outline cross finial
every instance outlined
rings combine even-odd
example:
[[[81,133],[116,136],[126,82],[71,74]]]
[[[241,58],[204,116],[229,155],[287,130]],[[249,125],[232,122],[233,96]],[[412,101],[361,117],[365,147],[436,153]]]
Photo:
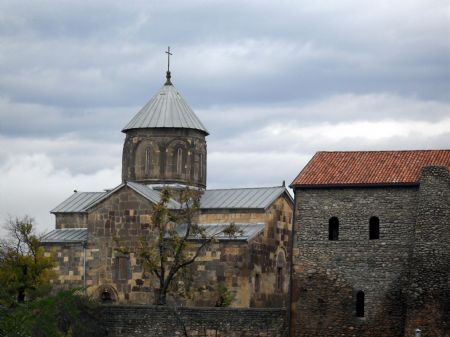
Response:
[[[170,64],[170,56],[173,54],[170,51],[170,46],[168,46],[168,50],[164,52],[166,53],[168,58],[167,61],[168,62],[167,64],[168,68],[167,66],[166,78],[166,82],[165,85],[172,85],[171,81]]]
[[[168,46],[168,50],[164,52],[167,54],[168,58],[168,66],[167,70],[169,73],[170,69],[170,57],[172,54],[170,51],[170,46]]]

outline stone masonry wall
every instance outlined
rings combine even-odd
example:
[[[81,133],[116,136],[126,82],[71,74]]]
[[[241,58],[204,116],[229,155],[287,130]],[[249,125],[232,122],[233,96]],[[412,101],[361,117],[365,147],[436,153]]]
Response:
[[[214,306],[219,298],[219,285],[223,285],[236,296],[231,305],[235,307],[265,306],[281,307],[285,305],[288,282],[286,261],[282,266],[285,276],[281,278],[282,284],[280,289],[276,289],[276,273],[281,247],[287,247],[288,233],[288,225],[283,220],[284,213],[293,212],[288,206],[283,213],[278,203],[284,206],[285,200],[282,197],[273,210],[269,212],[270,229],[249,243],[238,240],[211,245],[201,253],[197,261],[188,270],[172,283],[174,296],[168,299],[170,303],[200,306]],[[105,289],[113,295],[113,300],[117,303],[152,304],[158,283],[157,278],[147,272],[143,273],[137,252],[141,238],[152,235],[153,226],[151,222],[152,204],[130,188],[124,187],[89,211],[88,232],[88,257],[87,272],[88,292],[98,298]],[[116,251],[120,247],[127,247],[129,251],[126,255]],[[259,273],[259,288],[255,290],[255,273]],[[286,260],[284,252],[280,255]]]
[[[88,217],[88,248],[94,251],[95,258],[88,265],[88,275],[87,280],[90,287],[88,291],[98,299],[103,289],[107,289],[113,295],[113,300],[119,302],[133,301],[132,287],[136,285],[136,279],[142,279],[142,267],[137,261],[136,251],[141,238],[151,234],[152,227],[151,216],[153,206],[149,201],[128,187],[125,187],[90,210]],[[139,294],[140,300],[150,303],[153,294],[148,292]],[[122,254],[114,249],[124,247],[130,249],[130,254]],[[145,279],[142,287],[147,290],[151,285],[149,280]]]
[[[295,225],[296,229],[294,248],[294,280],[293,295],[296,307],[293,317],[296,321],[296,336],[320,337],[335,336],[402,336],[405,317],[404,285],[408,258],[414,239],[414,228],[418,203],[418,187],[398,187],[364,188],[296,189],[297,209]],[[379,217],[380,233],[379,239],[369,240],[369,219],[373,216]],[[335,241],[329,240],[329,219],[336,216],[339,220],[339,238]],[[364,307],[364,317],[356,317],[356,295],[357,291],[363,291],[365,296]]]
[[[55,267],[54,271],[57,277],[52,282],[56,290],[57,289],[67,289],[83,287],[83,280],[84,274],[83,265],[84,255],[82,243],[58,244],[59,243],[47,244],[44,247],[46,257],[52,257],[55,263]]]
[[[286,337],[286,328],[285,320],[286,314],[285,309],[241,309],[219,308],[194,308],[180,307],[176,309],[171,307],[139,306],[104,306],[102,310],[102,322],[108,330],[108,336],[115,337],[164,337],[185,336],[182,329],[186,330],[187,336],[194,337]]]
[[[122,181],[135,181],[143,183],[162,184],[180,183],[205,188],[206,186],[206,168],[207,157],[205,134],[197,130],[187,129],[151,128],[153,129],[140,129],[127,131],[126,139],[124,143],[122,161]],[[181,150],[181,163],[178,163],[178,150]],[[147,150],[150,151],[147,155]]]
[[[251,243],[249,247],[245,246],[246,250],[241,253],[229,255],[231,259],[226,263],[230,266],[235,265],[235,269],[232,273],[234,278],[239,277],[241,281],[236,290],[237,297],[243,294],[251,301],[237,306],[264,307],[282,307],[286,305],[289,278],[288,257],[292,228],[292,216],[293,210],[291,204],[283,196],[277,199],[270,208],[265,211],[249,210],[202,210],[199,219],[199,223],[255,223],[259,222],[266,224],[263,234]],[[246,273],[233,260],[233,256],[240,261],[245,255],[248,259]],[[281,268],[282,277],[277,276],[277,268]],[[237,283],[230,278],[227,283]],[[277,286],[281,280],[281,287]]]
[[[187,306],[215,306],[219,298],[221,285],[234,294],[233,307],[286,307],[289,276],[287,249],[291,231],[292,207],[284,197],[280,197],[266,212],[238,212],[223,214],[209,214],[200,216],[201,220],[224,219],[228,222],[266,222],[265,231],[248,242],[240,240],[222,241],[205,248],[194,263],[172,283],[171,295],[168,299],[169,303]],[[153,236],[153,226],[151,216],[153,209],[152,203],[133,190],[126,186],[89,210],[88,221],[88,237],[86,251],[86,282],[89,294],[100,300],[105,290],[111,295],[113,303],[131,304],[153,304],[158,281],[154,275],[144,271],[139,260],[138,249],[141,238]],[[70,249],[61,244],[47,245],[48,254],[55,255],[57,266],[55,271],[59,278],[55,283],[56,288],[69,288],[78,287],[84,284],[83,250],[81,245]],[[127,253],[117,251],[120,247],[128,249]],[[192,242],[193,249],[197,246]]]
[[[55,213],[56,223],[55,229],[74,228],[86,228],[87,226],[87,213]]]
[[[450,336],[450,183],[449,172],[446,167],[427,167],[423,169],[420,182],[418,215],[416,225],[414,250],[410,263],[408,302],[407,322],[405,329],[405,336],[409,336],[417,328],[421,328],[423,337]]]

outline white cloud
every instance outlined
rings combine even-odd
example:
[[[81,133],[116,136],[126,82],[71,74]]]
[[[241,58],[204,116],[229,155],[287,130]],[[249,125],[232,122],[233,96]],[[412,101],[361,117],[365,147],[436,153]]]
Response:
[[[47,231],[54,228],[54,216],[48,212],[71,195],[74,189],[81,191],[101,191],[106,188],[117,186],[120,182],[120,167],[106,168],[89,175],[81,174],[73,175],[67,170],[55,170],[51,158],[44,154],[34,154],[32,155],[20,155],[12,157],[0,167],[0,210],[0,219],[2,223],[9,215],[16,216],[29,215],[34,217],[40,231]]]

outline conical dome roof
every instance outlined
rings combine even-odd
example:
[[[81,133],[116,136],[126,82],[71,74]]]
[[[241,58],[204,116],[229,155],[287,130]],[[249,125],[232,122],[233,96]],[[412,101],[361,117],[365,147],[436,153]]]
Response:
[[[194,112],[189,106],[185,100],[171,83],[169,77],[166,83],[130,121],[123,129],[122,133],[132,129],[153,128],[183,128],[200,130],[207,135],[209,134],[204,126]]]

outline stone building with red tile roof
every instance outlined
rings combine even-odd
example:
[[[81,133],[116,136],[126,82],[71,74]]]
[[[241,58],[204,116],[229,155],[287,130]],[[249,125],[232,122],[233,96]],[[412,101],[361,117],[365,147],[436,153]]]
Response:
[[[423,336],[444,336],[449,334],[450,300],[449,282],[450,278],[450,150],[411,151],[318,152],[291,183],[295,196],[292,315],[296,336],[320,337],[329,336],[412,336],[414,329],[419,328],[423,331]]]

